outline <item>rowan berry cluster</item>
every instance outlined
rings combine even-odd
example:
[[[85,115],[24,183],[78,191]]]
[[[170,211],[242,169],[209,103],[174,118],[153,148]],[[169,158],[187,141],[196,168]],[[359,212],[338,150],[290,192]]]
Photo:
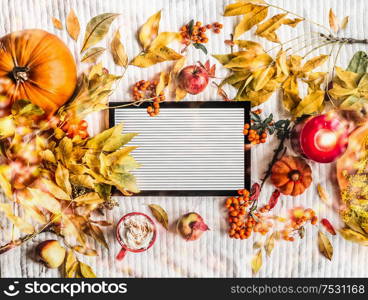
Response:
[[[61,128],[65,133],[66,133],[67,137],[72,138],[78,135],[81,139],[85,139],[89,137],[88,130],[87,132],[88,127],[88,124],[86,120],[81,120],[79,121],[75,120],[72,120],[65,122]]]
[[[144,81],[146,80],[140,80],[133,85],[132,90],[133,97],[135,101],[138,101],[144,99],[148,99],[152,100],[153,103],[147,107],[147,111],[148,115],[152,117],[158,115],[160,111],[160,103],[164,101],[165,101],[165,97],[164,92],[160,92],[160,94],[156,96],[156,88],[158,84],[159,83],[155,80],[150,81],[150,80]]]
[[[182,38],[182,43],[188,45],[192,42],[195,43],[199,44],[203,44],[208,42],[208,38],[206,34],[206,31],[212,29],[214,33],[218,34],[219,32],[220,34],[222,27],[223,29],[223,24],[216,22],[212,24],[202,25],[202,22],[198,21],[194,23],[193,21],[192,21],[187,24],[181,27],[180,29],[180,33],[183,39]]]
[[[228,210],[228,220],[230,225],[229,234],[230,238],[241,239],[246,239],[250,237],[253,232],[257,232],[263,235],[267,234],[273,225],[274,224],[266,217],[261,214],[269,212],[271,206],[266,205],[258,211],[250,212],[248,211],[248,207],[251,207],[250,195],[249,191],[245,189],[238,190],[238,196],[230,197],[226,199],[225,206]]]

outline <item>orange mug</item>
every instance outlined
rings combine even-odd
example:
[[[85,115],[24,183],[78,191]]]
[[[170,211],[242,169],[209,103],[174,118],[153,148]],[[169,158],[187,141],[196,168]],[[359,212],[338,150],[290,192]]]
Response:
[[[118,241],[121,246],[121,249],[116,257],[117,260],[121,260],[126,256],[127,252],[139,253],[147,250],[152,247],[155,241],[156,241],[157,233],[156,226],[153,221],[150,217],[143,213],[137,212],[133,212],[125,215],[120,219],[116,227],[116,237]],[[153,226],[153,235],[148,247],[140,249],[131,249],[125,245],[120,236],[119,232],[119,228],[124,220],[129,217],[134,215],[140,215],[145,217]]]

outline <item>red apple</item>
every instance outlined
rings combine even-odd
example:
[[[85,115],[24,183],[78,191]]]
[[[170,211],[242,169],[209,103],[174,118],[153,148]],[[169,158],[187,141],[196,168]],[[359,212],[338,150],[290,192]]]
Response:
[[[178,76],[179,86],[187,92],[194,95],[198,94],[204,90],[207,87],[210,77],[214,77],[215,69],[215,64],[211,68],[208,60],[205,65],[204,65],[199,62],[198,65],[191,65],[186,67],[181,70]]]

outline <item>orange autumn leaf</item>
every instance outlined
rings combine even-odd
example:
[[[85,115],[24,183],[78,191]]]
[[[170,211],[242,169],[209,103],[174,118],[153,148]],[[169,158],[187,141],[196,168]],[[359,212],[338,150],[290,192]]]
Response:
[[[336,33],[339,31],[339,27],[337,18],[332,9],[333,8],[330,8],[329,13],[329,24],[331,29]]]
[[[60,20],[54,17],[52,17],[52,21],[55,28],[61,30],[63,29],[63,26]]]
[[[75,14],[74,10],[72,9],[69,13],[66,19],[66,25],[67,31],[72,39],[77,40],[80,32],[80,24],[78,18]]]

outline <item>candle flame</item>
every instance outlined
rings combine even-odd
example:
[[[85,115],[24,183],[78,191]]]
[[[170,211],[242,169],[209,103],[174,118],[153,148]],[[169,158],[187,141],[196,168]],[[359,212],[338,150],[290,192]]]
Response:
[[[337,143],[337,137],[336,133],[330,130],[324,129],[322,129],[316,134],[315,138],[316,146],[322,150],[332,149]]]

